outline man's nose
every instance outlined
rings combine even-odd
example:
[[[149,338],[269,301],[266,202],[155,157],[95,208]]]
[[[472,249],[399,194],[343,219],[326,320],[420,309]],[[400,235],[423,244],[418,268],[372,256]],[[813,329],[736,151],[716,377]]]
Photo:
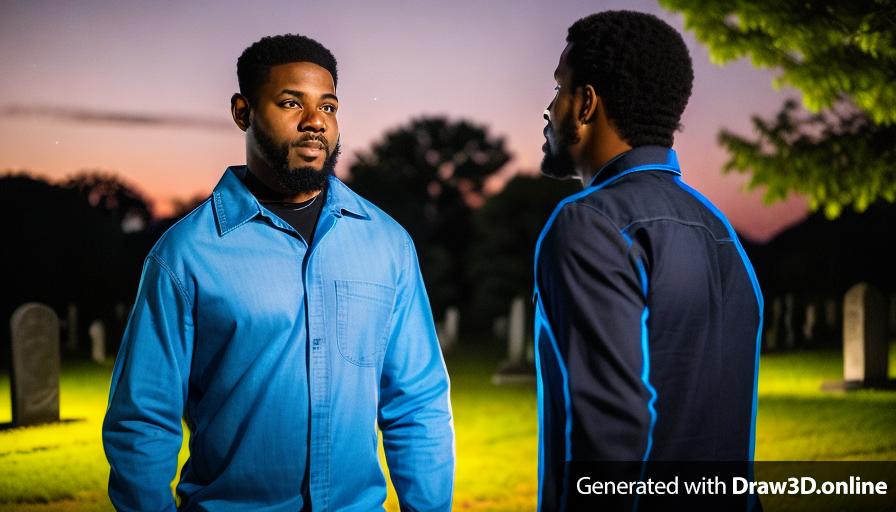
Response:
[[[303,131],[322,132],[326,130],[326,124],[320,112],[314,111],[310,111],[303,115],[298,127],[299,131]]]

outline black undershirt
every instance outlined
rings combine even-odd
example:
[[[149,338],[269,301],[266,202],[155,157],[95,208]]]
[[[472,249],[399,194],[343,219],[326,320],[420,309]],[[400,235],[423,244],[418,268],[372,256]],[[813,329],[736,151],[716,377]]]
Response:
[[[246,185],[264,206],[296,230],[310,247],[318,218],[323,206],[326,202],[327,190],[325,185],[318,195],[307,201],[299,203],[294,203],[262,199],[258,196],[272,197],[271,191],[258,180],[251,172],[246,172]]]

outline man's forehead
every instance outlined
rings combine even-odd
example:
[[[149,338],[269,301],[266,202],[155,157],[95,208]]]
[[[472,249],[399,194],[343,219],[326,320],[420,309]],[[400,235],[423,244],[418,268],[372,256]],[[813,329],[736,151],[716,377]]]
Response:
[[[555,79],[559,78],[565,74],[568,70],[567,59],[573,43],[567,43],[559,58],[557,66],[555,69],[554,74]]]
[[[335,92],[335,87],[332,75],[327,69],[315,63],[304,61],[299,61],[271,66],[267,81],[269,86],[277,87],[302,84],[307,86],[326,89],[330,92]]]

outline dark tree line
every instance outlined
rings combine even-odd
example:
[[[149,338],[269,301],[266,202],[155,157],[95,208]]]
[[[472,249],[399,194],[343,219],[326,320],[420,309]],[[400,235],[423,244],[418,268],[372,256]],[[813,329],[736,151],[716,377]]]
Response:
[[[76,304],[79,310],[81,339],[86,336],[86,327],[93,319],[104,319],[108,326],[112,324],[115,304],[128,304],[135,292],[142,256],[146,249],[150,206],[133,188],[111,175],[88,172],[77,174],[62,184],[53,184],[20,171],[0,176],[0,222],[4,240],[0,254],[0,310],[4,324],[0,338],[8,346],[10,334],[8,320],[17,306],[30,301],[44,302],[53,307],[64,321],[68,304]],[[136,232],[128,226],[139,228]]]

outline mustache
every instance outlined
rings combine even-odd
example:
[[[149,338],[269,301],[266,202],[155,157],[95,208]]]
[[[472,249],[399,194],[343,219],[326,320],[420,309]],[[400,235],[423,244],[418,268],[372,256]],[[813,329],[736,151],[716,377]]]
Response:
[[[296,139],[289,143],[289,147],[300,147],[305,145],[310,142],[316,142],[320,144],[327,154],[330,154],[330,149],[328,141],[323,136],[319,135],[307,135]]]

